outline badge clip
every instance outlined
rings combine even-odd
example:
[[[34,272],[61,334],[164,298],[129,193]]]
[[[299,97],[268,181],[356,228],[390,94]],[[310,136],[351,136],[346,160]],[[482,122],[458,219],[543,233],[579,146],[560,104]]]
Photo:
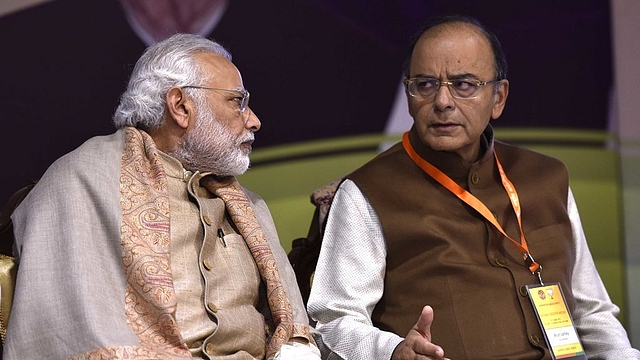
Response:
[[[536,262],[530,253],[524,251],[523,255],[525,264],[533,274],[537,276],[540,285],[544,285],[541,274],[542,268],[540,264]]]

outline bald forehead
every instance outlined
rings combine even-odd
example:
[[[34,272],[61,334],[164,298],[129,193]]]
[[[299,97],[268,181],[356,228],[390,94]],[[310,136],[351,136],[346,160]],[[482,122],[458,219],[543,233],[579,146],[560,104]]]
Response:
[[[463,22],[450,22],[437,25],[425,31],[420,37],[419,42],[423,40],[444,37],[449,37],[453,36],[458,37],[475,37],[484,42],[489,50],[491,52],[491,47],[490,42],[486,34],[479,28],[475,25]]]
[[[445,78],[449,75],[459,75],[470,74],[482,78],[495,76],[496,70],[496,63],[491,44],[486,34],[479,28],[472,24],[461,22],[451,22],[434,26],[423,33],[415,44],[411,57],[408,76],[414,76],[421,75]]]

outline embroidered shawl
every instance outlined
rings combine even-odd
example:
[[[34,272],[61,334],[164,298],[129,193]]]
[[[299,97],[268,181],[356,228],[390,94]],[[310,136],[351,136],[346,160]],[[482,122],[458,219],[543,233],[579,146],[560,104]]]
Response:
[[[165,176],[153,143],[148,135],[131,127],[107,136],[92,138],[76,150],[64,156],[53,164],[14,214],[13,218],[19,264],[14,302],[5,345],[5,359],[44,358],[96,359],[169,359],[192,358],[177,329],[174,315],[176,302],[173,290],[169,257],[169,211]],[[306,312],[301,300],[293,272],[281,247],[266,205],[256,194],[246,191],[268,239],[281,273],[283,286],[292,305],[295,325],[293,337],[300,336],[312,341],[308,333]],[[134,149],[132,143],[145,144]]]

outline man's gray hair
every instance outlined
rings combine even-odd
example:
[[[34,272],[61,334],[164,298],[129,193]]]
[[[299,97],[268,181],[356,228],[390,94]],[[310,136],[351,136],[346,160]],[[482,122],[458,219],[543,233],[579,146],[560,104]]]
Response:
[[[189,34],[177,34],[146,49],[134,66],[126,91],[121,95],[120,102],[113,116],[113,122],[117,128],[131,126],[143,129],[153,129],[159,127],[162,123],[165,110],[165,95],[170,88],[193,85],[202,86],[209,80],[193,57],[196,53],[209,52],[221,55],[230,60],[232,55],[223,46],[216,42],[197,35]],[[198,93],[186,89],[187,93],[199,102]]]

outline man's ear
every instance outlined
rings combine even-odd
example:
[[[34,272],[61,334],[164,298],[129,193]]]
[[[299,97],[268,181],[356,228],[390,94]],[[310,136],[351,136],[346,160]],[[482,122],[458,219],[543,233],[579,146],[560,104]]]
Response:
[[[495,100],[492,111],[491,119],[497,119],[502,113],[505,107],[507,98],[509,93],[509,83],[507,79],[501,80],[497,90],[494,95],[494,100]]]
[[[186,95],[182,89],[178,87],[173,87],[166,93],[166,105],[167,119],[164,121],[173,121],[176,125],[184,129],[188,128],[191,118],[194,114],[193,103]]]

